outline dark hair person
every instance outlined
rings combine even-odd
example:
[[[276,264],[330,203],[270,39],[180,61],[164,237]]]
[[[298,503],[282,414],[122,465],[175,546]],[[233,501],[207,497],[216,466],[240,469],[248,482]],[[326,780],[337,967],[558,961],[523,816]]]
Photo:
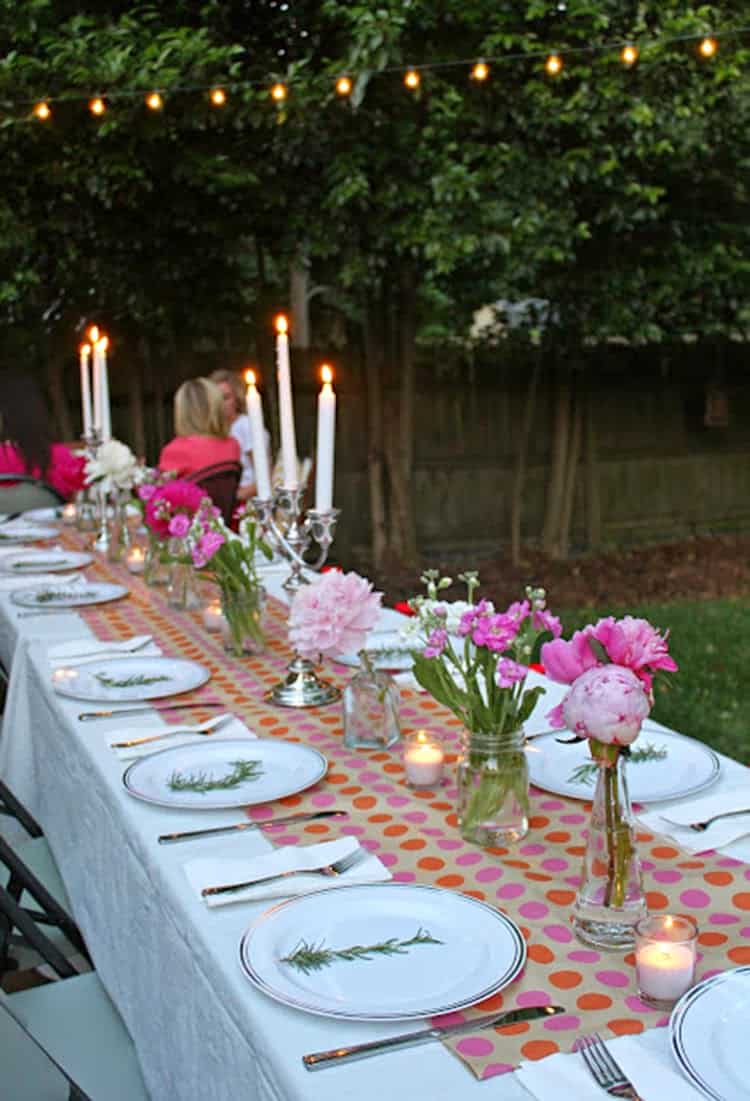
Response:
[[[84,486],[85,457],[75,455],[64,444],[53,442],[48,411],[38,383],[32,374],[15,370],[0,371],[0,472],[26,474],[42,478],[67,500]]]

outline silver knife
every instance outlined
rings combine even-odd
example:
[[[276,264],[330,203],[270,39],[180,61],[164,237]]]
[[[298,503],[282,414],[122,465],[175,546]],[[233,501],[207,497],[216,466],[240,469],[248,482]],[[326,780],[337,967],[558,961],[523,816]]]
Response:
[[[158,840],[160,844],[167,844],[209,836],[274,826],[295,822],[302,822],[331,817],[338,817],[347,815],[348,811],[336,810],[325,810],[316,812],[296,814],[274,819],[270,819],[258,821],[248,821],[225,826],[206,828],[159,835]]]
[[[551,1016],[567,1011],[562,1006],[537,1006],[497,1013],[451,1025],[412,1032],[392,1037],[305,1055],[301,1058],[307,1070],[312,1071],[381,1053],[490,1027],[502,1027],[522,1021]]]
[[[154,711],[159,712],[164,712],[176,710],[222,707],[226,705],[221,701],[195,701],[197,702],[175,704],[158,707],[147,705],[124,709],[103,710],[83,712],[78,715],[78,721],[89,721],[102,718],[108,718],[116,716],[129,715]]]

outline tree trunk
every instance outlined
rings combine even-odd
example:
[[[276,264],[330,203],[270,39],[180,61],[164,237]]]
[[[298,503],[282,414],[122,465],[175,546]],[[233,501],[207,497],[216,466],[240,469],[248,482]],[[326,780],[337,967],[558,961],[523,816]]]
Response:
[[[566,467],[569,447],[571,414],[571,398],[570,381],[567,370],[561,369],[554,392],[555,406],[552,451],[551,455],[542,543],[543,550],[548,553],[554,553],[558,543],[562,514]]]
[[[598,453],[594,395],[590,381],[586,391],[586,524],[588,550],[597,551],[601,545],[601,500],[598,461]]]
[[[572,396],[572,423],[569,446],[567,456],[560,519],[560,524],[555,556],[563,560],[568,556],[578,468],[581,446],[583,419],[583,404],[579,388],[574,388]]]
[[[405,566],[416,568],[418,560],[413,490],[414,420],[416,361],[415,349],[417,292],[416,274],[412,265],[404,263],[399,270],[397,323],[399,371],[398,410],[395,420],[396,431],[388,434],[391,461],[389,465],[390,489],[391,549]]]
[[[368,470],[372,559],[376,574],[381,573],[385,567],[388,547],[386,517],[383,393],[384,362],[382,302],[375,304],[370,299],[364,309],[364,366],[367,402]]]
[[[520,435],[516,457],[511,502],[511,560],[514,565],[520,565],[521,556],[523,498],[528,452],[528,446],[536,405],[536,398],[541,367],[541,353],[536,353],[527,389]]]
[[[75,437],[72,419],[65,398],[63,373],[64,369],[64,361],[57,355],[49,354],[47,361],[46,374],[47,388],[52,402],[53,418],[53,437],[58,440],[73,441]]]
[[[292,348],[307,349],[311,346],[310,331],[309,302],[309,261],[301,250],[290,265],[290,302],[291,318],[290,341]]]

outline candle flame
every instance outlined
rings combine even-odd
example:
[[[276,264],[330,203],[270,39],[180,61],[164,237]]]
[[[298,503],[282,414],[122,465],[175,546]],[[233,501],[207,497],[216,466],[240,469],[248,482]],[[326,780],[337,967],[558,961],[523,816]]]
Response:
[[[421,76],[417,70],[411,69],[404,75],[404,83],[408,88],[413,90],[419,87],[421,80]]]
[[[255,386],[256,382],[255,372],[251,369],[247,369],[244,375],[245,381],[248,386]]]
[[[103,352],[107,350],[109,346],[109,338],[103,335],[97,343],[97,347]]]
[[[348,96],[352,90],[352,80],[347,76],[343,75],[338,78],[335,85],[337,93],[342,96]]]
[[[81,343],[79,350],[80,354],[84,356],[89,356],[91,352],[91,345],[87,343]]]
[[[421,730],[416,733],[416,740],[421,744],[425,744],[429,742],[429,736],[425,731]]]
[[[282,83],[278,81],[271,89],[271,97],[278,103],[283,102],[287,96],[287,91],[286,86]]]
[[[284,334],[288,332],[288,318],[283,314],[279,314],[275,320],[275,327],[278,334]]]
[[[669,914],[665,919],[665,929],[671,929],[674,923],[674,918]]]
[[[99,329],[96,325],[92,325],[88,331],[88,335],[89,339],[92,344],[96,344],[99,339],[100,333]]]
[[[331,384],[333,380],[333,370],[329,364],[322,364],[320,370],[321,381],[325,384]]]
[[[622,50],[620,54],[622,62],[628,67],[634,65],[638,59],[639,53],[638,49],[632,45],[626,45]]]

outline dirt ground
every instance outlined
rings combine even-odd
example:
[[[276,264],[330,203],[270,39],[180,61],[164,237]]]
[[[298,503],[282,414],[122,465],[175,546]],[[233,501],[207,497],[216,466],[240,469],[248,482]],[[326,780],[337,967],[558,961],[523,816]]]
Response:
[[[518,598],[527,583],[542,585],[547,589],[549,607],[555,609],[616,605],[632,606],[643,603],[660,603],[750,596],[750,534],[693,537],[684,540],[621,550],[597,556],[572,558],[564,562],[554,561],[535,550],[526,551],[521,567],[513,567],[508,558],[498,557],[488,560],[455,564],[429,563],[446,575],[454,576],[463,569],[478,569],[481,582],[480,592],[500,606]],[[391,570],[386,578],[375,578],[376,585],[384,590],[387,605],[421,592],[417,571]],[[456,586],[446,594],[453,598],[460,597],[462,586]]]

